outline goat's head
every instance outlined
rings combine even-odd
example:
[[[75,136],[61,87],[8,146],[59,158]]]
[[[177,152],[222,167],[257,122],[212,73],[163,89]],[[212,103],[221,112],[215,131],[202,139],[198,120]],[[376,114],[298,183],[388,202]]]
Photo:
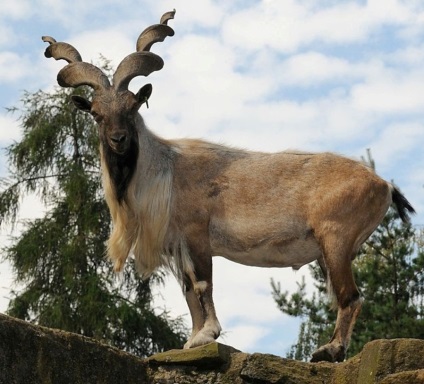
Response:
[[[94,95],[91,101],[79,96],[72,96],[72,100],[76,107],[85,112],[90,113],[98,124],[101,143],[106,146],[117,155],[126,155],[131,147],[131,143],[137,140],[136,123],[139,108],[143,103],[147,104],[152,91],[152,84],[146,84],[135,94],[127,89],[129,84],[135,76],[147,76],[152,72],[160,70],[164,64],[161,58],[149,50],[154,43],[163,41],[166,37],[175,35],[173,29],[167,25],[168,20],[174,18],[175,10],[163,15],[159,24],[153,25],[145,29],[139,36],[136,46],[136,51],[123,59],[117,68],[113,76],[112,83],[101,69],[89,63],[83,62],[80,54],[72,45],[62,42],[57,42],[51,37],[45,35],[42,39],[50,44],[45,51],[45,57],[65,60],[69,63],[58,74],[57,79],[60,86],[65,87],[77,87],[83,85],[88,85],[94,89]]]

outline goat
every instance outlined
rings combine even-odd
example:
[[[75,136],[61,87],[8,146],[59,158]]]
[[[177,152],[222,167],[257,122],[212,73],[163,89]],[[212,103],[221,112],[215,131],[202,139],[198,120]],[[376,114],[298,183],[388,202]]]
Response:
[[[99,126],[100,152],[105,197],[111,213],[113,228],[108,244],[108,255],[113,262],[115,271],[121,271],[129,254],[133,254],[139,272],[144,279],[161,266],[170,267],[183,287],[192,320],[192,333],[184,348],[191,348],[214,341],[221,332],[212,297],[212,257],[218,255],[244,265],[264,267],[291,267],[296,269],[315,260],[319,263],[337,300],[338,310],[334,334],[329,342],[313,353],[312,361],[343,361],[362,302],[352,274],[351,264],[361,244],[367,239],[384,217],[393,202],[404,222],[415,210],[396,187],[380,178],[365,164],[331,153],[312,153],[292,152],[266,153],[241,150],[194,139],[166,140],[157,136],[147,128],[138,110],[149,98],[152,92],[151,84],[145,85],[135,94],[128,90],[129,83],[136,76],[147,76],[163,67],[163,59],[150,51],[151,45],[175,34],[167,22],[175,16],[175,11],[163,15],[160,22],[145,29],[138,38],[135,52],[124,58],[115,71],[112,81],[97,67],[83,61],[77,50],[70,45],[46,36],[42,40],[49,43],[44,56],[67,60],[68,64],[58,72],[58,84],[63,87],[78,87],[86,84],[95,90],[92,101],[79,96],[72,96],[72,101],[78,109],[91,114]]]

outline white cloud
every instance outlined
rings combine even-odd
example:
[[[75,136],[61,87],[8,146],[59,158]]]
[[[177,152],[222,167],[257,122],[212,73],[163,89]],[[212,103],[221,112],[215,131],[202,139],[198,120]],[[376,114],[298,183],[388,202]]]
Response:
[[[26,17],[30,13],[31,7],[31,1],[27,0],[18,0],[16,1],[4,1],[0,3],[0,18],[9,18],[18,19]]]
[[[322,9],[315,13],[311,14],[304,24],[305,29],[305,37],[311,40],[320,40],[329,43],[348,43],[364,41],[371,34],[383,26],[390,24],[395,25],[408,22],[414,15],[411,9],[396,0],[371,0],[364,3],[359,3],[355,1],[343,2],[338,2],[334,6]]]
[[[107,11],[107,7],[117,2],[115,1],[106,0],[101,3],[97,0],[88,1],[80,0],[67,1],[65,0],[36,0],[36,4],[33,4],[32,10],[36,16],[41,18],[44,20],[53,21],[65,27],[70,28],[81,26],[79,27],[90,25],[89,18],[95,17],[97,9],[101,6],[105,7],[105,11]]]
[[[254,345],[258,343],[259,340],[270,333],[270,329],[266,327],[257,326],[251,325],[238,325],[225,333],[222,337],[222,342],[226,344],[230,345],[239,350],[243,351],[247,351],[251,350]]]
[[[379,76],[369,80],[367,83],[357,85],[353,87],[352,91],[353,105],[357,108],[374,112],[389,114],[398,113],[411,113],[424,111],[424,90],[422,86],[424,82],[424,71],[417,72],[399,73],[395,73],[391,74],[386,71],[385,76]]]
[[[293,52],[301,47],[314,42],[322,42],[328,44],[335,44],[363,42],[375,31],[385,25],[393,25],[404,24],[415,21],[418,16],[415,8],[396,0],[371,0],[364,4],[356,1],[338,2],[332,2],[330,6],[320,6],[314,1],[297,2],[292,0],[262,1],[249,8],[236,13],[226,20],[223,30],[223,35],[231,45],[251,50],[257,50],[267,46],[281,52]]]
[[[217,4],[217,2],[212,0],[192,1],[189,6],[168,0],[166,1],[158,2],[154,2],[153,8],[158,15],[171,10],[176,9],[176,19],[169,24],[175,25],[179,34],[192,31],[197,28],[207,29],[208,28],[214,28],[218,26],[225,14],[225,9],[221,4]]]
[[[409,67],[415,67],[420,68],[424,60],[424,44],[418,44],[416,45],[412,45],[399,49],[384,56],[384,60],[397,66],[401,66],[405,65]]]
[[[3,47],[9,45],[11,41],[14,41],[15,37],[13,29],[3,23],[1,23],[0,26],[0,47]]]
[[[166,60],[164,69],[156,76],[152,101],[156,105],[155,109],[146,113],[147,121],[153,129],[164,130],[157,124],[150,124],[150,114],[158,114],[163,122],[163,110],[170,119],[178,121],[178,125],[185,128],[184,136],[205,136],[215,128],[219,128],[222,121],[227,121],[243,114],[243,105],[253,99],[257,99],[265,90],[269,84],[261,79],[250,77],[244,77],[235,71],[236,64],[233,52],[212,38],[206,37],[189,35],[174,44],[168,43],[170,47],[167,53],[170,57]]]
[[[302,6],[295,2],[290,0],[284,0],[278,2],[272,1],[262,2],[258,3],[253,7],[237,12],[226,19],[223,24],[222,33],[223,39],[234,47],[257,51],[264,47],[271,47],[274,49],[285,52],[294,50],[298,45],[301,39],[301,27],[299,27],[299,21],[304,19],[307,11]]]
[[[16,53],[15,52],[0,52],[0,83],[16,82],[16,81],[26,77],[28,73],[28,69],[30,66],[25,57],[21,56]]]
[[[0,115],[0,142],[2,147],[5,145],[11,144],[14,141],[18,140],[21,136],[21,129],[19,123],[14,115],[9,114],[7,115]]]
[[[111,61],[112,66],[116,68],[122,59],[135,50],[136,41],[139,35],[134,36],[133,41],[130,40],[126,34],[122,32],[119,27],[115,26],[114,27],[106,28],[102,30],[86,30],[82,33],[72,36],[67,42],[74,46],[80,53],[84,61],[89,62],[98,63],[100,55]],[[68,64],[62,60],[62,66]]]
[[[300,54],[291,56],[280,65],[278,67],[279,76],[284,84],[288,84],[300,87],[303,85],[309,85],[319,86],[322,82],[337,81],[344,77],[352,78],[352,65],[345,59],[327,56],[321,53],[311,51]]]
[[[402,162],[403,163],[409,159],[412,153],[416,150],[422,151],[422,144],[424,141],[424,121],[404,122],[393,123],[388,126],[370,143],[370,147],[375,154],[378,168],[384,169],[394,163]]]

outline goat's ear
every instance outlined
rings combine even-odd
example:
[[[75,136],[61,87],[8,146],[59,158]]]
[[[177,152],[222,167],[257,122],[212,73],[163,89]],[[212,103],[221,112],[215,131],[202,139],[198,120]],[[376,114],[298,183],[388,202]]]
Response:
[[[150,84],[146,84],[140,89],[136,95],[136,97],[141,106],[144,103],[146,103],[148,109],[148,100],[150,97],[152,93],[152,85]]]
[[[88,100],[80,96],[73,95],[72,97],[71,95],[71,99],[75,106],[82,111],[86,112],[90,112],[91,110],[91,102]]]

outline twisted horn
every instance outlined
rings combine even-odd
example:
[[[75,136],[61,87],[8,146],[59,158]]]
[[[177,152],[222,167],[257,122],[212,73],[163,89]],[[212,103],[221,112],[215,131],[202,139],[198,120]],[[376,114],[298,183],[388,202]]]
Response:
[[[174,30],[167,25],[163,24],[157,24],[149,27],[144,30],[140,35],[137,41],[136,46],[136,52],[143,51],[149,51],[151,47],[154,43],[164,41],[167,36],[174,36]]]
[[[83,85],[87,85],[91,87],[96,91],[104,89],[110,88],[110,83],[106,75],[102,71],[102,70],[92,64],[84,62],[75,62],[69,64],[59,71],[57,78],[59,85],[63,87],[77,87]]]
[[[58,60],[62,59],[70,63],[66,66],[58,73],[57,80],[60,86],[65,87],[77,87],[81,85],[89,85],[96,91],[101,89],[110,87],[110,83],[106,75],[98,68],[92,64],[83,62],[80,54],[72,45],[62,42],[57,42],[53,37],[47,36],[43,36],[42,41],[50,43],[45,52],[45,57]]]
[[[175,8],[174,10],[163,14],[160,20],[160,24],[153,25],[147,28],[142,32],[137,40],[136,47],[136,51],[150,51],[151,46],[155,43],[164,41],[167,36],[173,36],[174,32],[172,28],[167,25],[167,24],[170,19],[174,19],[176,12]]]
[[[173,11],[165,12],[167,13],[163,14],[160,20],[160,24],[168,25],[167,24],[167,23],[170,19],[174,19],[176,12],[175,8]]]
[[[53,58],[57,60],[61,59],[65,60],[69,63],[76,62],[81,62],[82,60],[81,56],[77,50],[71,45],[67,43],[62,42],[58,42],[53,38],[49,36],[43,36],[42,39],[44,42],[48,42],[50,45],[46,49],[44,55],[48,58]]]
[[[154,43],[163,41],[168,36],[174,36],[174,30],[167,25],[168,20],[173,19],[175,15],[176,11],[175,10],[166,13],[161,17],[160,24],[150,26],[143,31],[137,40],[136,47],[136,52],[125,57],[119,65],[113,77],[113,85],[116,90],[119,91],[127,90],[130,81],[137,76],[147,76],[151,73],[162,69],[164,62],[160,57],[150,52],[150,49]]]
[[[163,41],[168,36],[173,36],[174,32],[172,28],[167,25],[168,20],[173,19],[175,15],[176,11],[166,12],[161,18],[160,24],[154,25],[147,28],[140,34],[136,46],[137,52],[131,54],[124,58],[118,66],[113,76],[113,84],[116,91],[123,91],[128,89],[129,82],[136,76],[147,76],[151,73],[162,69],[164,62],[158,55],[148,52],[154,43]],[[106,75],[97,67],[89,63],[82,62],[81,54],[71,45],[63,42],[58,42],[53,38],[49,36],[43,36],[42,40],[49,43],[49,47],[45,50],[45,56],[49,58],[53,57],[57,60],[62,59],[66,60],[69,64],[62,69],[58,74],[57,79],[60,86],[65,87],[77,87],[81,85],[89,85],[96,91],[109,88],[111,85]]]
[[[153,53],[144,51],[133,53],[124,58],[119,65],[113,76],[113,84],[116,90],[119,91],[127,90],[130,81],[137,76],[146,76],[155,71],[162,69],[164,62],[159,56]]]

